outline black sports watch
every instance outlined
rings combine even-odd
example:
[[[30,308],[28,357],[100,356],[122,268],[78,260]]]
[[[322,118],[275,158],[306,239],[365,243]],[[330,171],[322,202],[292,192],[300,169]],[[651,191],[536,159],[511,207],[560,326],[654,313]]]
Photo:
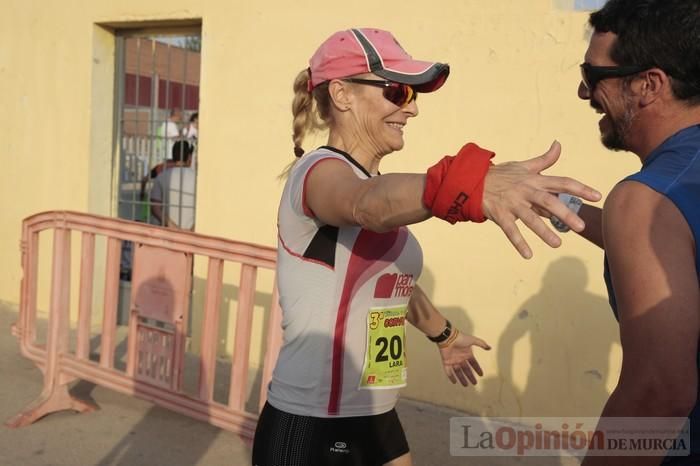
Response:
[[[445,341],[451,336],[452,332],[452,326],[450,321],[446,319],[446,326],[444,330],[438,335],[433,337],[429,336],[426,337],[432,342],[437,343],[441,343]]]

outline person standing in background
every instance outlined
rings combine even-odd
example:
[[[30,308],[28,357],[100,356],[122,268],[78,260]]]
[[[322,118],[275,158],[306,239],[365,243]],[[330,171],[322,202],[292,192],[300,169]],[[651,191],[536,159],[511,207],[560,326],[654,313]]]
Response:
[[[174,143],[172,154],[174,165],[168,166],[155,178],[150,196],[151,212],[160,225],[193,231],[195,221],[195,199],[196,177],[195,171],[190,165],[193,148],[187,141],[181,140]]]
[[[180,126],[182,123],[182,111],[178,108],[169,109],[168,117],[157,130],[157,142],[156,147],[159,149],[155,152],[158,164],[168,158],[168,156],[172,154],[173,147],[176,141],[182,137],[182,131]]]
[[[197,158],[198,154],[198,112],[195,112],[190,116],[188,124],[184,131],[183,137],[186,139],[193,148],[193,150],[191,166],[196,170],[198,166],[198,162]]]

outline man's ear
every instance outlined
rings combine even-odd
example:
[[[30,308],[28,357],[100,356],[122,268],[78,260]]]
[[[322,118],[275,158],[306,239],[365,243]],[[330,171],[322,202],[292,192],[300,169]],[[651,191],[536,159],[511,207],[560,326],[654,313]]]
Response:
[[[350,109],[354,97],[348,83],[338,79],[334,79],[329,82],[328,88],[331,104],[339,111],[345,112]]]
[[[641,100],[641,104],[645,106],[651,104],[666,95],[664,94],[672,95],[671,83],[671,79],[664,71],[659,68],[652,68],[643,72],[640,91]]]

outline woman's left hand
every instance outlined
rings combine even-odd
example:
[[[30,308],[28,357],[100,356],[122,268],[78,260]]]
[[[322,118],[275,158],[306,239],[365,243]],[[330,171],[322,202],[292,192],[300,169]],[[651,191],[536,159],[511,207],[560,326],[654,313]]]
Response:
[[[477,382],[474,372],[479,376],[483,376],[483,372],[473,352],[473,347],[477,346],[489,351],[491,348],[486,342],[477,337],[464,334],[460,332],[455,339],[449,346],[439,349],[441,356],[444,370],[447,376],[453,384],[459,381],[465,388],[470,383],[476,386]]]

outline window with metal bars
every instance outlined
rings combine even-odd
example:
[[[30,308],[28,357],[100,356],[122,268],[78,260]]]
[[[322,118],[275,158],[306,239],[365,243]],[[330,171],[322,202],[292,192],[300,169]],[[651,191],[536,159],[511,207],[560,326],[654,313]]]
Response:
[[[127,30],[117,33],[116,54],[116,131],[119,150],[118,163],[117,216],[124,219],[181,229],[195,230],[196,187],[199,131],[198,127],[201,47],[201,31],[199,27],[176,30]],[[128,281],[131,274],[131,245],[127,242],[122,247],[121,276]]]
[[[118,214],[120,218],[190,230],[194,229],[196,197],[197,142],[199,135],[198,120],[201,38],[199,29],[183,33],[143,33],[127,32],[117,37],[117,82],[119,161]]]

